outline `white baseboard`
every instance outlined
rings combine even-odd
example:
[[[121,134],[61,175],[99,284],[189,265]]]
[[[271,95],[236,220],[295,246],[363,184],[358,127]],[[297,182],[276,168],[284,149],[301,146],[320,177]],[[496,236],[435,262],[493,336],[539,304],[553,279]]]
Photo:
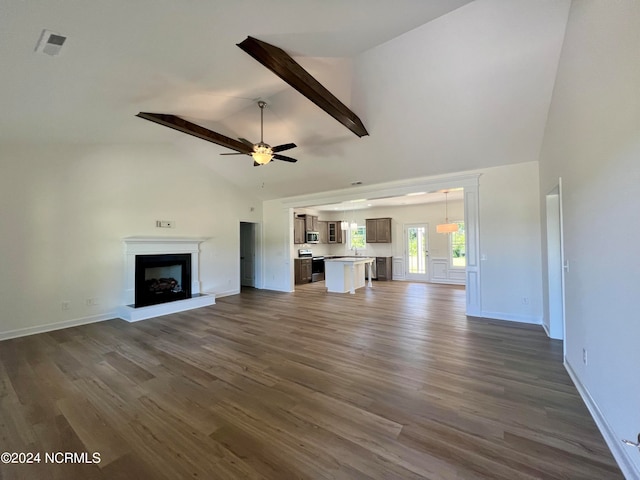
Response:
[[[240,289],[234,289],[230,290],[221,292],[216,292],[215,295],[216,298],[224,297],[234,295],[240,294]]]
[[[564,366],[579,393],[586,405],[612,454],[626,479],[640,479],[640,470],[638,470],[629,456],[634,450],[624,445],[616,435],[586,387],[582,384],[566,357],[564,359]]]
[[[275,291],[287,293],[292,293],[296,290],[287,289],[283,289],[281,286],[277,285],[273,285],[265,284],[263,288],[265,290]]]
[[[525,315],[511,314],[500,312],[492,312],[482,311],[480,316],[484,318],[509,321],[521,323],[533,324],[538,325],[542,325],[542,319],[540,316],[530,315]]]
[[[53,323],[0,332],[0,341],[41,333],[63,329],[86,324],[95,323],[116,318],[117,318],[116,312],[107,312],[107,313]]]
[[[442,284],[462,285],[466,285],[466,281],[464,280],[443,279],[431,279],[429,283]]]
[[[542,325],[542,326],[546,334],[549,338],[551,338],[550,331],[549,332],[548,328],[544,322],[543,320]]]

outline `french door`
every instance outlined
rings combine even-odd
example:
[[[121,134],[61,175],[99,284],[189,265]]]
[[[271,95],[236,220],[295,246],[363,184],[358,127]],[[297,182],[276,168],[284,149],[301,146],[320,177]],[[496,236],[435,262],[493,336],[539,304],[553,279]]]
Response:
[[[406,270],[405,271],[405,278],[410,280],[429,281],[428,260],[429,253],[428,242],[428,224],[424,223],[417,223],[415,224],[406,224],[404,227]]]

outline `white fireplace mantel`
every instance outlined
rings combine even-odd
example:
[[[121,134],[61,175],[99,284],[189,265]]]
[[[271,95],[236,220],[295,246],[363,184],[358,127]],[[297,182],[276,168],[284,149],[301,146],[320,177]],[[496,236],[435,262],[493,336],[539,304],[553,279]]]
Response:
[[[209,239],[205,237],[181,237],[159,236],[132,236],[123,239],[126,254],[149,254],[180,253],[199,253],[199,244]]]
[[[199,263],[200,244],[209,239],[202,237],[136,236],[123,238],[125,259],[125,288],[123,296],[123,305],[120,310],[120,318],[129,321],[135,321],[205,306],[215,304],[215,296],[210,294],[204,295],[200,293],[201,289],[199,271]],[[131,307],[135,302],[135,255],[159,255],[161,254],[191,254],[191,273],[192,281],[191,288],[192,298],[178,301],[137,308]]]

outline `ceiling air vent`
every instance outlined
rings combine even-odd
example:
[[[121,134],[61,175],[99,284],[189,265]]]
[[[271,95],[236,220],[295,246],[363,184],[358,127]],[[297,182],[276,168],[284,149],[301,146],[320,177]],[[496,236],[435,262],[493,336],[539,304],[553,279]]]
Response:
[[[43,30],[41,35],[36,45],[35,52],[42,53],[53,56],[58,55],[61,49],[67,38],[67,37],[61,35],[51,31],[47,30]]]

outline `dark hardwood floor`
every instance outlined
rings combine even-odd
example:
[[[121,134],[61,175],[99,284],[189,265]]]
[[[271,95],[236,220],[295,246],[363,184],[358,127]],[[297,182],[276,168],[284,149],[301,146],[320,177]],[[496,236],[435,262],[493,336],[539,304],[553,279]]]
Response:
[[[0,451],[41,453],[41,464],[0,464],[1,479],[314,479],[614,479],[623,478],[586,408],[562,366],[562,343],[549,340],[540,327],[464,317],[464,290],[459,287],[398,282],[380,282],[353,295],[325,294],[322,283],[301,286],[292,294],[253,290],[219,300],[214,306],[131,324],[115,320],[0,342]],[[101,463],[45,463],[45,452],[100,453]]]

